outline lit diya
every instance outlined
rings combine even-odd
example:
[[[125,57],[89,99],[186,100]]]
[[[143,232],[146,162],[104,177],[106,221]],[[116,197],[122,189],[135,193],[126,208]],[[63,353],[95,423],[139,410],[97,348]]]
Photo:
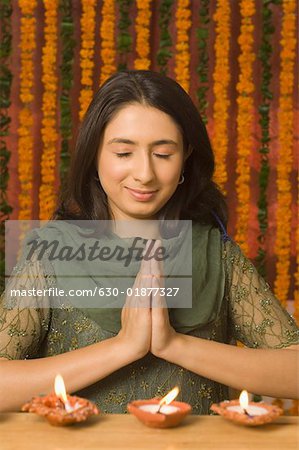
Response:
[[[190,413],[192,408],[189,404],[183,402],[173,401],[177,396],[179,392],[179,388],[175,386],[166,396],[161,399],[157,398],[146,400],[137,400],[130,403],[127,406],[128,411],[136,416],[141,422],[150,427],[159,428],[164,428],[175,427],[183,420],[186,415]]]
[[[46,396],[39,397],[35,397],[29,402],[22,406],[22,411],[33,412],[45,417],[51,425],[62,426],[85,421],[89,416],[99,414],[100,412],[98,408],[93,403],[86,399],[75,396],[67,395],[63,379],[61,375],[57,375],[55,379],[55,383],[54,387],[55,393],[52,393]]]
[[[228,419],[244,425],[254,426],[272,422],[274,420],[283,413],[282,409],[275,405],[271,405],[260,402],[248,402],[248,394],[246,390],[243,390],[240,395],[239,400],[224,401],[218,404],[212,404],[210,409]]]

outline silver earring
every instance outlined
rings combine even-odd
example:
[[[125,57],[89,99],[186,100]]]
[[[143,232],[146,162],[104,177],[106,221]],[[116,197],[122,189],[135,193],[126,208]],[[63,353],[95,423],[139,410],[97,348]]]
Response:
[[[180,181],[179,180],[178,184],[182,184],[184,182],[184,178],[185,180],[183,173],[185,172],[183,172],[181,176]]]

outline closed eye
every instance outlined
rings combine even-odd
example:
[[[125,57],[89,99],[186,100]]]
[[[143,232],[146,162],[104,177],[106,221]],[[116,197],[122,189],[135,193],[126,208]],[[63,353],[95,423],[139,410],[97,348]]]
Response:
[[[166,154],[155,154],[157,157],[166,159],[170,157],[172,155]]]
[[[116,153],[117,157],[121,157],[119,158],[123,157],[127,157],[131,154],[127,152],[125,153]]]
[[[117,157],[121,158],[125,157],[124,158],[128,157],[131,153],[130,152],[126,152],[124,153],[116,153]],[[156,154],[154,155],[158,157],[158,158],[162,158],[166,159],[170,157],[172,155],[166,154]]]

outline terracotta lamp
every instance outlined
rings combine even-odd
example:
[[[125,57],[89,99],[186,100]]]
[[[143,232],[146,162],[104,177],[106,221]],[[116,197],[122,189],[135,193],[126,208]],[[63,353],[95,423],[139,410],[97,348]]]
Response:
[[[51,425],[60,426],[69,425],[87,420],[88,417],[100,413],[99,409],[93,403],[86,399],[75,396],[67,395],[63,379],[61,375],[57,375],[55,379],[55,393],[52,393],[46,396],[39,397],[35,397],[29,402],[22,406],[22,411],[32,412],[45,417]]]
[[[190,413],[192,408],[189,404],[183,402],[173,401],[179,393],[179,388],[175,386],[166,396],[161,399],[157,398],[146,400],[137,400],[130,403],[127,406],[128,411],[136,416],[141,422],[147,426],[155,428],[167,428],[174,427],[180,424],[184,417]]]
[[[212,404],[210,409],[215,412],[221,415],[225,418],[244,425],[252,426],[261,425],[271,422],[284,412],[282,409],[275,405],[269,405],[265,403],[249,402],[248,399],[248,394],[246,390],[243,390],[240,395],[239,400],[224,401],[218,404]]]

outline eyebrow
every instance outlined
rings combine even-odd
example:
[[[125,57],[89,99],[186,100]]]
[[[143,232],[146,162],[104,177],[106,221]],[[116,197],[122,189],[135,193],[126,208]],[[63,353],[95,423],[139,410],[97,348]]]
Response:
[[[150,145],[151,147],[161,145],[169,144],[177,146],[178,145],[177,142],[174,141],[170,139],[160,139],[162,140],[153,141]],[[114,138],[110,140],[109,139],[108,144],[116,143],[120,143],[132,145],[137,145],[137,142],[135,142],[131,140],[123,138]]]

